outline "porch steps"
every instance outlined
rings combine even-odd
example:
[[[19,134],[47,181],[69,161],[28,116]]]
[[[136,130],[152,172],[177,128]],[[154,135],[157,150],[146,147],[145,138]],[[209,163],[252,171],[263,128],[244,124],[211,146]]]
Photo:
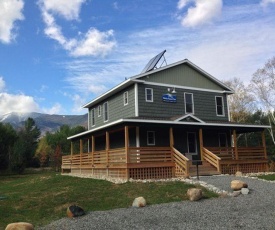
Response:
[[[209,163],[205,161],[203,161],[201,166],[200,164],[198,167],[198,170],[199,176],[215,175],[219,175],[220,174],[215,167],[214,167]],[[189,172],[190,176],[196,176],[197,174],[197,170],[196,165],[190,165]]]

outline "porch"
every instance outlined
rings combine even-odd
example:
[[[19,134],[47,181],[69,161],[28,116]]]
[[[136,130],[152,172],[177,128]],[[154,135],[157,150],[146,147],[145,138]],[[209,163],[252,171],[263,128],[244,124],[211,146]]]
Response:
[[[119,178],[124,180],[135,179],[162,179],[166,178],[194,176],[196,172],[192,163],[192,160],[185,156],[186,154],[175,148],[174,141],[174,134],[172,126],[169,129],[169,146],[159,147],[155,146],[137,147],[130,146],[129,139],[129,126],[124,126],[124,147],[118,148],[110,148],[110,132],[105,133],[105,150],[95,150],[95,136],[86,138],[88,144],[87,151],[83,151],[84,138],[79,140],[79,154],[74,154],[73,141],[71,147],[71,155],[62,156],[62,172],[74,174],[87,174],[97,178]],[[237,142],[236,131],[233,132],[233,139],[235,143],[233,147],[206,147],[203,143],[203,130],[199,128],[199,156],[203,163],[199,168],[200,175],[205,174],[233,174],[237,171],[242,171],[243,173],[260,172],[268,171],[268,165],[264,134],[262,131],[262,146],[254,147],[237,147]]]

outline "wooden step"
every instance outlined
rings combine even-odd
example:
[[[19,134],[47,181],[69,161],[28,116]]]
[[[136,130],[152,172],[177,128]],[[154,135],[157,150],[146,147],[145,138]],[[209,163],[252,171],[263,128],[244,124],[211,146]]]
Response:
[[[204,161],[201,163],[203,164],[198,166],[198,170],[199,176],[214,175],[218,175],[220,174],[214,166],[213,166],[209,163],[205,161]],[[197,174],[197,169],[196,165],[190,165],[189,172],[190,176],[196,176]]]

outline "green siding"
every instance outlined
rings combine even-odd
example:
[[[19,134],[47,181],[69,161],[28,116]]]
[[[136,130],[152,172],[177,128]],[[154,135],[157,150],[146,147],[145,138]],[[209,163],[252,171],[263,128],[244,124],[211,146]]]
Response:
[[[133,85],[118,93],[103,101],[99,104],[97,104],[89,109],[90,127],[90,129],[96,128],[109,123],[117,120],[123,118],[131,117],[135,116],[135,94],[134,85]],[[103,105],[106,102],[108,102],[109,119],[108,122],[104,122]],[[91,120],[92,122],[91,115],[91,111],[94,107],[95,109],[95,126],[92,127]],[[128,91],[128,105],[124,105],[124,92],[125,92]],[[102,113],[100,117],[98,117],[98,106],[101,105],[102,107]]]
[[[165,118],[177,116],[181,116],[185,115],[184,94],[185,92],[189,93],[193,93],[194,107],[194,115],[202,120],[207,121],[228,121],[228,114],[226,97],[224,94],[218,93],[193,90],[176,89],[177,101],[176,103],[168,103],[162,101],[162,95],[167,93],[167,87],[155,86],[150,85],[140,84],[138,88],[139,112],[139,116],[150,117],[163,117]],[[216,116],[216,107],[215,96],[222,96],[224,99],[224,108],[225,116]],[[153,88],[153,102],[145,102],[145,88]]]
[[[145,81],[158,83],[176,85],[188,87],[192,87],[205,89],[216,90],[225,90],[225,89],[198,71],[188,65],[188,64],[184,63],[183,64],[169,68],[159,72],[151,74],[145,77],[141,78],[141,80],[145,80]]]

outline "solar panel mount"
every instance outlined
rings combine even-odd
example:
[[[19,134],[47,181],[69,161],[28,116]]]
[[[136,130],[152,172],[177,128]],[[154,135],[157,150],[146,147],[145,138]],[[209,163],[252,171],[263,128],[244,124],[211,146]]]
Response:
[[[167,51],[165,50],[163,51],[154,57],[150,60],[142,71],[141,74],[148,72],[156,68],[157,65],[161,58],[164,57],[164,53]],[[164,60],[166,63],[165,57]]]

